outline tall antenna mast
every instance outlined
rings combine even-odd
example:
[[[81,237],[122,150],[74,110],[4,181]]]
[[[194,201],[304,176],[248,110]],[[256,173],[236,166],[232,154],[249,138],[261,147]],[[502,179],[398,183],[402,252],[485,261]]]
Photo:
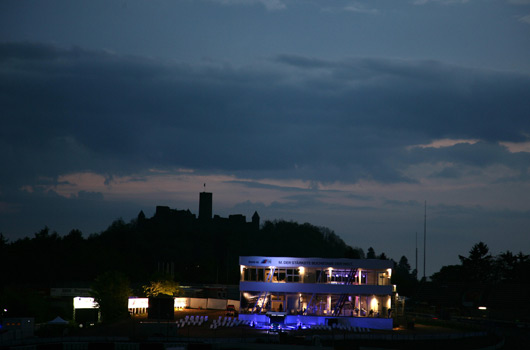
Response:
[[[423,277],[425,280],[426,276],[426,199],[425,202],[424,219],[424,267],[423,265],[424,273]]]
[[[419,277],[418,276],[418,252],[417,231],[416,232],[416,239],[415,256],[415,266],[416,274],[415,278]]]

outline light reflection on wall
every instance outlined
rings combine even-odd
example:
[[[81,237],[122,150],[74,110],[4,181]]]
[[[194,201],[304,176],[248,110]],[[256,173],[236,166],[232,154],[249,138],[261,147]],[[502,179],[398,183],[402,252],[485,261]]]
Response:
[[[189,298],[174,298],[174,308],[181,309],[183,309],[189,306],[188,303]]]
[[[128,307],[129,309],[138,308],[148,308],[149,306],[148,298],[129,298],[128,301]]]
[[[94,298],[88,297],[76,297],[73,299],[74,309],[95,309],[99,308],[98,304],[94,301]]]

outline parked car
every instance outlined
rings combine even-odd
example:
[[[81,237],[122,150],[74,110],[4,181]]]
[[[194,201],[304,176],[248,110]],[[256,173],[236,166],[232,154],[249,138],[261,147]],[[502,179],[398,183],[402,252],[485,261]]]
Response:
[[[237,311],[235,307],[236,306],[229,304],[231,305],[227,305],[226,312],[226,316],[237,316]]]

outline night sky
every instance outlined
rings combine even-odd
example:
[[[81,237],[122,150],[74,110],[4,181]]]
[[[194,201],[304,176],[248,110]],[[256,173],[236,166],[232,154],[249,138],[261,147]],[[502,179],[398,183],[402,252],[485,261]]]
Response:
[[[506,251],[530,253],[530,0],[375,0],[355,1],[323,0],[11,1],[0,1],[0,231],[11,241],[36,233],[46,225],[63,236],[76,227],[85,235],[100,232],[121,216],[127,223],[142,210],[150,218],[159,204],[198,213],[199,191],[213,192],[214,215],[259,213],[262,220],[283,219],[329,227],[351,245],[384,253],[397,261],[405,254],[414,269],[415,234],[422,257],[424,204],[427,200],[427,276],[439,270],[442,265],[454,264],[478,241],[486,242],[494,255]],[[262,244],[282,244],[260,237]]]

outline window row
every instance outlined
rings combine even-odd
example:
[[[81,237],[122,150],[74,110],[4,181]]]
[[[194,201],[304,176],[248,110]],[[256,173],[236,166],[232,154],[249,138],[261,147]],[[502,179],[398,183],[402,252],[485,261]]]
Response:
[[[320,269],[298,268],[269,268],[249,267],[243,266],[241,269],[241,281],[263,282],[284,283],[288,282],[338,284],[352,284],[359,285],[363,284],[374,285],[390,285],[390,272],[387,270],[335,269],[327,268]]]
[[[244,268],[241,276],[243,281],[275,282],[302,282],[301,280],[300,269],[281,269],[259,268]]]

